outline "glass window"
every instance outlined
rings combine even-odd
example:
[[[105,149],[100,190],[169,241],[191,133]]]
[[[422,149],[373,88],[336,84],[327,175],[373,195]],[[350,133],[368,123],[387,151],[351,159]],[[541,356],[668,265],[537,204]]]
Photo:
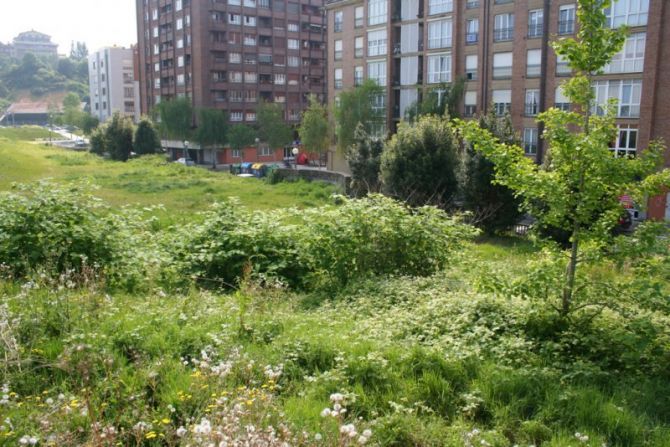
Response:
[[[524,146],[524,150],[527,155],[534,155],[537,153],[538,139],[538,128],[525,128],[524,131],[523,138]]]
[[[387,54],[387,33],[386,29],[380,29],[382,30],[371,31],[367,33],[368,45],[368,57],[377,56],[381,56]]]
[[[576,8],[574,4],[569,5],[562,5],[559,10],[558,34],[564,35],[565,34],[570,34],[574,33],[576,12]]]
[[[646,42],[646,33],[642,32],[629,35],[621,51],[612,57],[612,61],[605,68],[605,73],[623,73],[642,72],[644,69],[644,62]]]
[[[527,51],[527,77],[537,77],[541,75],[541,49],[533,49]]]
[[[368,78],[376,81],[379,86],[386,86],[387,79],[386,60],[382,60],[380,61],[372,61],[368,62]]]
[[[432,21],[428,23],[428,49],[447,48],[452,46],[452,19],[440,20]]]
[[[614,0],[611,7],[604,10],[607,17],[608,25],[614,28],[625,25],[630,26],[643,26],[647,25],[648,20],[649,0]]]
[[[429,15],[448,13],[453,11],[453,0],[429,0],[428,7],[429,11]]]
[[[451,74],[451,54],[441,54],[437,55],[428,55],[428,83],[436,83],[451,82],[452,77]]]
[[[373,25],[385,23],[387,22],[388,8],[388,0],[369,0],[368,7],[368,25]]]
[[[493,64],[493,79],[503,79],[512,77],[513,52],[504,52],[502,53],[494,53]]]

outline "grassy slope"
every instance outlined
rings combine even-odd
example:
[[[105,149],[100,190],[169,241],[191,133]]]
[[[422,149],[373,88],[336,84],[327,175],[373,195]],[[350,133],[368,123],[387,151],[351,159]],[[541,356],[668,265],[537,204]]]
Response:
[[[101,159],[93,155],[48,147],[28,140],[48,137],[48,132],[43,129],[29,127],[17,129],[0,129],[0,190],[8,190],[13,182],[27,182],[48,179],[59,181],[74,181],[87,180],[100,188],[96,194],[110,203],[119,206],[136,204],[141,206],[164,205],[165,210],[160,217],[169,221],[178,221],[182,218],[190,219],[194,212],[206,209],[211,203],[233,197],[239,198],[242,204],[253,209],[267,209],[285,207],[309,207],[321,204],[335,191],[334,187],[319,183],[286,183],[273,186],[256,179],[243,179],[223,173],[215,173],[199,168],[190,168],[167,162],[158,156],[133,160],[127,163],[120,163]]]

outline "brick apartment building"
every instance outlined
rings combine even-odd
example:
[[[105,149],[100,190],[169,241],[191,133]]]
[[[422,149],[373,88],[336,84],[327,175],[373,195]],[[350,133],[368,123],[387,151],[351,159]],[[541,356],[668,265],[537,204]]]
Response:
[[[137,0],[138,44],[141,108],[143,113],[149,113],[161,101],[183,96],[190,97],[195,108],[219,108],[229,113],[231,123],[255,124],[257,104],[262,100],[284,105],[286,121],[290,124],[299,124],[301,113],[308,105],[308,96],[313,93],[325,101],[326,87],[326,39],[325,18],[322,0]],[[218,162],[271,161],[285,157],[284,149],[258,147],[256,160],[246,160],[242,155],[249,152],[218,151]],[[193,151],[192,156],[200,162],[211,164],[214,151]]]
[[[466,90],[461,110],[464,117],[473,116],[490,107],[501,113],[509,112],[529,156],[541,158],[544,150],[535,119],[537,114],[550,107],[568,108],[572,107],[558,86],[571,75],[569,68],[548,45],[552,38],[574,35],[576,25],[576,0],[329,0],[326,5],[328,33],[328,99],[332,104],[339,92],[353,87],[367,78],[374,79],[387,93],[379,100],[387,109],[387,129],[393,133],[409,106],[422,97],[423,92],[439,84],[452,82],[459,77],[466,78]],[[633,154],[646,147],[651,139],[663,138],[670,144],[670,44],[670,3],[666,0],[616,0],[607,17],[611,26],[629,25],[630,33],[624,49],[598,78],[595,85],[598,103],[606,103],[610,97],[619,98],[618,115],[619,136],[612,146],[619,154]],[[670,219],[670,195],[650,200],[649,217]],[[337,170],[347,169],[344,161],[333,155],[330,167]],[[670,150],[665,160],[670,167]]]

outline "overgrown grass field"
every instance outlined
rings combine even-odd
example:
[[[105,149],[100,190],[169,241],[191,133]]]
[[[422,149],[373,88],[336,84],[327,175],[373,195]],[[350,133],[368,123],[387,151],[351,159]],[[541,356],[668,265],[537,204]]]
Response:
[[[0,355],[3,359],[0,399],[0,445],[183,446],[463,446],[532,447],[670,446],[670,261],[667,240],[622,263],[597,258],[579,279],[579,307],[565,319],[556,312],[564,263],[559,254],[516,238],[477,239],[476,231],[456,218],[432,208],[410,209],[383,197],[353,200],[330,196],[331,188],[308,184],[269,185],[167,164],[155,158],[118,165],[88,156],[44,148],[0,131],[3,189],[13,182],[54,178],[53,182],[0,194]],[[642,234],[618,240],[612,250],[648,245]],[[224,202],[211,209],[200,193],[212,187],[211,201],[238,195],[240,202]],[[90,193],[67,182],[87,176],[101,188]],[[126,205],[155,206],[163,197],[167,214],[121,208]],[[181,184],[181,196],[172,197],[174,177],[203,184]]]
[[[123,163],[106,160],[91,154],[50,147],[33,140],[49,138],[49,131],[38,127],[0,128],[0,190],[8,190],[15,181],[23,183],[48,179],[60,182],[76,182],[87,181],[99,188],[95,194],[115,206],[137,205],[141,207],[163,205],[166,209],[158,212],[162,221],[173,222],[190,219],[195,212],[207,209],[212,203],[232,197],[238,198],[244,205],[254,209],[268,209],[288,207],[312,207],[323,204],[336,189],[326,184],[301,182],[270,185],[260,180],[240,178],[226,174],[167,162],[163,156],[144,157]]]

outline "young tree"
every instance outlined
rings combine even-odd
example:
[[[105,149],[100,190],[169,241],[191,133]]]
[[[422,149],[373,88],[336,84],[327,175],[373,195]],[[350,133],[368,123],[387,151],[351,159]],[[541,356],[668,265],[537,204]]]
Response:
[[[84,114],[80,126],[85,135],[89,135],[98,127],[100,123],[99,119],[88,114]]]
[[[354,143],[348,149],[346,155],[347,160],[352,173],[352,189],[356,195],[363,195],[375,192],[379,192],[381,187],[379,178],[381,163],[381,157],[384,147],[384,142],[378,138],[371,138],[365,131],[365,127],[360,123],[356,130]]]
[[[75,93],[71,92],[66,95],[63,101],[63,122],[68,125],[80,127],[84,117],[86,113],[81,110],[81,100],[79,96]]]
[[[127,161],[133,149],[133,125],[131,119],[127,117],[123,117],[117,112],[115,112],[105,130],[105,140],[106,150],[109,154],[111,159],[119,161]]]
[[[414,126],[404,122],[400,123],[398,132],[387,145],[382,157],[381,174],[383,187],[386,192],[412,205],[434,204],[441,206],[447,206],[457,191],[457,144],[454,137],[454,133],[448,121],[434,115],[428,115],[420,118]]]
[[[465,86],[465,82],[464,78],[460,77],[453,83],[443,83],[428,90],[421,101],[416,101],[407,108],[405,114],[406,121],[415,122],[420,116],[429,115],[449,116],[456,119],[459,115],[458,111],[460,103],[464,93]]]
[[[242,124],[237,124],[230,127],[228,135],[228,142],[231,148],[237,150],[243,150],[244,148],[254,144],[256,137],[256,131],[252,128],[246,125]]]
[[[376,128],[385,122],[385,113],[384,109],[374,107],[375,103],[379,100],[380,96],[385,94],[383,89],[373,80],[366,80],[362,85],[348,91],[343,92],[339,95],[339,99],[334,108],[334,113],[336,124],[336,134],[338,149],[343,152],[354,142],[355,131],[360,123],[364,126],[366,133],[373,134]]]
[[[133,148],[137,154],[140,155],[152,154],[157,153],[161,146],[161,142],[153,123],[148,117],[142,117],[135,131]]]
[[[106,131],[104,126],[95,129],[91,134],[89,138],[90,142],[90,152],[103,157],[107,150],[106,135]]]
[[[196,138],[202,148],[209,147],[213,147],[213,158],[212,163],[213,169],[216,169],[217,149],[221,147],[226,143],[228,135],[228,116],[226,112],[216,109],[200,109],[198,112],[199,118],[198,127],[196,133]]]
[[[326,106],[320,103],[314,95],[310,95],[309,100],[309,107],[304,111],[301,124],[298,132],[301,142],[309,152],[325,153],[328,149],[330,145],[330,127],[328,121],[328,115]]]
[[[273,149],[283,147],[292,142],[294,134],[292,128],[286,124],[284,117],[284,108],[277,103],[261,102],[257,109],[257,123],[259,138]]]
[[[164,101],[159,104],[157,108],[157,112],[160,118],[160,123],[159,128],[161,135],[169,139],[181,141],[188,139],[191,135],[192,131],[193,109],[190,98],[183,97],[168,101]]]
[[[548,161],[541,167],[525,156],[521,148],[501,143],[487,130],[480,128],[476,122],[460,123],[464,138],[494,162],[497,181],[513,189],[523,198],[525,208],[545,223],[569,231],[571,246],[567,263],[560,307],[561,315],[566,316],[573,310],[577,269],[579,263],[585,261],[582,255],[583,245],[596,249],[604,249],[610,242],[611,230],[623,211],[618,198],[626,192],[641,197],[654,191],[664,184],[670,184],[670,170],[658,171],[662,161],[662,145],[654,143],[637,158],[617,158],[609,149],[609,144],[616,136],[615,113],[611,105],[602,107],[603,114],[592,115],[595,97],[592,88],[592,75],[602,72],[603,68],[622,47],[627,32],[623,29],[612,29],[607,26],[603,9],[611,5],[611,0],[578,0],[577,16],[580,24],[576,39],[568,38],[557,41],[553,45],[557,53],[565,57],[576,74],[565,86],[565,94],[580,108],[580,112],[568,112],[552,109],[538,117],[545,125],[544,137],[549,146]]]
[[[521,200],[515,197],[514,191],[506,186],[496,183],[495,178],[494,164],[483,153],[476,151],[469,145],[462,151],[463,161],[462,166],[463,170],[462,175],[461,192],[465,209],[472,212],[474,224],[490,234],[509,228],[523,215],[520,210]],[[487,130],[501,142],[510,145],[519,145],[518,137],[509,115],[498,117],[492,109],[487,114],[480,116],[479,121],[479,126]]]

